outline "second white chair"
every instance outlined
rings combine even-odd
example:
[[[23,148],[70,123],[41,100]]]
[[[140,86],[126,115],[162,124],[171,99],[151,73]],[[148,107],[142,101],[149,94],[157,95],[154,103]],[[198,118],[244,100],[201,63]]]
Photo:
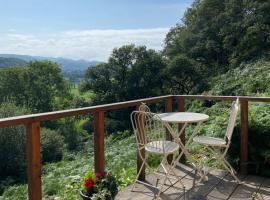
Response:
[[[198,143],[203,146],[204,146],[208,149],[211,154],[211,156],[214,156],[219,159],[219,160],[226,170],[231,173],[231,174],[237,182],[238,183],[240,184],[241,182],[237,176],[236,177],[236,172],[232,166],[230,164],[225,158],[226,155],[231,143],[231,140],[233,132],[236,122],[237,115],[239,108],[239,100],[237,97],[237,100],[233,103],[231,111],[227,128],[226,133],[224,139],[212,137],[202,136],[198,136],[193,138],[193,141]],[[221,149],[225,150],[222,152],[219,150]]]

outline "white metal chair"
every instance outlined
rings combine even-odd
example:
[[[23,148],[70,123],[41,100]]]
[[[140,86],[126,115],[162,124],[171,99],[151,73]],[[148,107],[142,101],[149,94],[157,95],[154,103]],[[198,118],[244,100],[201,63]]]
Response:
[[[233,103],[231,111],[227,128],[226,133],[224,139],[212,137],[202,136],[198,136],[193,138],[193,141],[200,144],[201,145],[206,147],[210,152],[212,156],[216,156],[220,161],[221,163],[225,168],[225,169],[229,171],[236,181],[240,184],[241,182],[236,175],[235,176],[236,172],[234,169],[225,158],[226,155],[230,145],[233,132],[236,122],[237,115],[239,108],[239,100],[237,97],[237,100]],[[219,150],[223,149],[224,151],[222,152]]]
[[[180,177],[177,176],[171,164],[168,163],[167,159],[168,155],[175,154],[173,153],[178,153],[179,149],[179,145],[175,142],[166,140],[166,129],[169,125],[161,120],[157,114],[149,112],[151,110],[144,104],[142,104],[138,111],[133,111],[131,115],[131,120],[133,128],[136,138],[139,155],[143,162],[141,167],[138,172],[135,182],[131,190],[134,191],[135,184],[139,183],[155,188],[159,190],[157,197],[158,199],[162,191],[163,187],[167,180],[171,183],[170,179],[175,179],[181,183]],[[145,164],[145,166],[150,170],[152,169],[147,162],[147,156],[144,157],[141,152],[142,149],[145,149],[145,153],[157,154],[162,156],[162,160],[160,164],[159,169],[161,167],[164,172],[162,173],[157,170],[154,170],[154,174],[165,177],[162,182],[160,187],[138,180],[140,174]],[[176,156],[173,156],[173,159],[171,163],[174,163]]]

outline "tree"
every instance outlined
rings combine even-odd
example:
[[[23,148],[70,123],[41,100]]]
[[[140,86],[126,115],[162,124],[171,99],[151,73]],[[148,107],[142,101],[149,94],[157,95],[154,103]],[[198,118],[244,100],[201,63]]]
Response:
[[[58,64],[48,61],[31,61],[27,66],[27,74],[26,85],[27,105],[35,112],[44,112],[53,111],[55,104],[55,97],[61,97],[68,96],[68,89],[67,82],[65,81]]]
[[[163,72],[165,65],[161,56],[161,55],[153,50],[149,50],[144,46],[135,47],[133,44],[114,49],[107,63],[101,64],[95,67],[91,67],[86,71],[85,78],[81,87],[82,91],[92,90],[96,95],[94,104],[117,102],[160,95],[163,93]],[[130,110],[123,111],[116,111],[108,113],[107,117],[111,119],[106,120],[106,127],[108,131],[123,130],[130,126],[129,118]]]
[[[269,55],[270,45],[269,33],[270,27],[270,2],[258,0],[253,1],[235,0],[215,1],[217,0],[196,0],[191,7],[187,10],[181,23],[177,24],[176,27],[172,28],[166,36],[164,54],[170,59],[179,54],[183,54],[204,66],[206,70],[205,76],[220,74],[225,72],[231,68],[234,68],[242,62],[253,60],[260,57]]]
[[[27,101],[26,88],[26,78],[27,80],[26,68],[20,67],[16,67],[12,68],[6,68],[0,69],[0,102],[8,101],[8,100],[13,102],[17,104],[18,105],[25,105]]]
[[[89,90],[93,92],[97,95],[96,99],[100,99],[97,101],[104,102],[109,102],[112,97],[113,99],[113,89],[112,76],[111,71],[107,63],[103,63],[97,65],[93,67],[88,68],[85,73],[85,77],[81,85],[80,84],[80,89],[83,93],[84,92]]]
[[[26,166],[25,157],[25,147],[26,143],[25,128],[24,126],[13,126],[15,127],[0,128],[0,177],[15,176],[20,176],[25,173]],[[0,118],[4,118],[9,117],[21,115],[29,113],[27,109],[15,106],[13,102],[6,102],[0,104]]]
[[[57,64],[49,61],[33,61],[28,63],[26,67],[5,68],[0,70],[0,101],[11,100],[18,106],[25,106],[30,108],[32,112],[45,112],[52,111],[53,109],[58,107],[56,99],[59,98],[68,98],[69,94],[67,82],[65,81],[60,69]]]
[[[165,65],[160,54],[159,54],[153,50],[147,50],[145,46],[137,47],[133,45],[128,45],[114,50],[107,63],[101,64],[90,68],[86,71],[85,78],[81,87],[82,91],[90,90],[96,93],[96,102],[101,103],[105,103],[123,101],[134,99],[160,95],[162,90],[162,72],[165,67]]]
[[[172,60],[168,62],[168,66],[165,70],[165,74],[166,80],[165,78],[164,86],[167,90],[169,94],[189,94],[191,91],[196,89],[196,86],[198,82],[199,81],[204,82],[201,78],[201,76],[198,71],[197,63],[191,59],[183,55],[176,55]]]

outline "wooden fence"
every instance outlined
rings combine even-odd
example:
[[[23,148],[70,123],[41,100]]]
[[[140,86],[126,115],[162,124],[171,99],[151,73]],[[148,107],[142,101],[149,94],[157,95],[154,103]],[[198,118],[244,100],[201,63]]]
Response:
[[[168,95],[166,96],[162,96],[136,100],[122,102],[102,105],[82,108],[35,114],[0,119],[0,128],[13,126],[22,124],[26,126],[27,143],[27,162],[28,184],[28,194],[29,200],[42,200],[41,164],[40,147],[40,122],[43,121],[53,120],[67,117],[91,114],[95,115],[94,116],[94,163],[95,171],[103,172],[105,169],[105,164],[104,143],[105,129],[104,125],[105,121],[104,115],[107,111],[133,107],[137,109],[141,102],[151,104],[161,102],[165,102],[165,112],[173,112],[173,103],[175,99],[177,103],[177,110],[181,112],[185,111],[185,100],[202,100],[225,101],[234,101],[238,96],[215,96],[193,95]],[[248,161],[248,101],[263,102],[270,102],[270,97],[257,97],[239,96],[241,107],[241,147],[240,158],[241,172],[246,174],[246,164]],[[142,162],[138,156],[137,163],[137,169],[141,167]],[[139,177],[142,181],[145,177],[144,170]],[[180,139],[184,140],[184,136]]]

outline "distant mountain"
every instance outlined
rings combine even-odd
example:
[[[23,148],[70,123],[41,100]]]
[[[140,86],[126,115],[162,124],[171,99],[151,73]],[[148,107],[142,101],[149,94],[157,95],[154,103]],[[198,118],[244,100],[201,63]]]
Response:
[[[24,66],[26,63],[27,62],[21,59],[15,58],[8,58],[0,57],[0,68],[9,67],[20,66]]]
[[[63,72],[83,71],[85,71],[87,68],[98,64],[102,62],[96,61],[92,61],[82,60],[76,60],[58,57],[59,58],[50,57],[32,56],[26,55],[8,54],[0,54],[0,58],[16,59],[21,61],[26,62],[33,60],[47,60],[55,62],[59,64],[60,65]],[[0,61],[0,68],[1,66],[1,60]]]

